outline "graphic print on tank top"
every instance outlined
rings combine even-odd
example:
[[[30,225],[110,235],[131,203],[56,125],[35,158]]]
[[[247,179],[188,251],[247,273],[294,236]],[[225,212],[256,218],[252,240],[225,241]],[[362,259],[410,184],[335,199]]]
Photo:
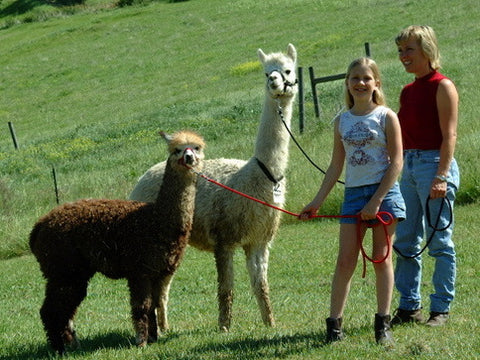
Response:
[[[357,148],[346,161],[352,166],[364,165],[370,162],[374,161],[373,157],[361,149],[369,143],[375,140],[375,136],[366,124],[362,122],[357,122],[350,130],[345,133],[344,137],[344,141],[350,145]]]

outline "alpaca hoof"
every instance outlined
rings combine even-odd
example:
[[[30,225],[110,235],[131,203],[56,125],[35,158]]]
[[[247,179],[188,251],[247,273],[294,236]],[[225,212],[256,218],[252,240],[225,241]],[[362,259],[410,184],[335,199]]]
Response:
[[[136,343],[137,347],[138,347],[142,348],[147,346],[147,341],[137,341]]]
[[[219,330],[221,330],[219,331],[223,333],[227,333],[229,332],[229,328],[226,326],[221,326]]]
[[[73,351],[74,350],[78,350],[80,347],[80,343],[76,335],[75,331],[74,331],[64,337],[64,342],[68,349]]]
[[[273,316],[268,316],[264,321],[265,326],[270,327],[275,327],[276,325],[275,320]]]
[[[63,357],[67,355],[67,354],[66,350],[58,350],[55,352],[59,355],[57,356]]]
[[[149,336],[148,339],[148,344],[154,343],[158,341],[158,336]]]
[[[71,341],[71,342],[67,344],[68,348],[72,351],[80,349],[81,347],[80,343],[76,337]]]
[[[147,344],[147,338],[143,336],[137,336],[136,339],[136,343],[137,347],[145,347]]]
[[[67,353],[65,346],[57,346],[51,345],[51,350],[59,356],[62,357],[66,355]]]

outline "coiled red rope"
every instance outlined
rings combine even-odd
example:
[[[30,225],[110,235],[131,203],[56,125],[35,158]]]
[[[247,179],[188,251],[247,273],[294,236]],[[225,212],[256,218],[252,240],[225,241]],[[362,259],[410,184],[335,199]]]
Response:
[[[391,248],[391,241],[387,226],[391,225],[393,221],[393,217],[391,213],[383,211],[377,213],[376,218],[379,222],[375,224],[363,222],[360,215],[314,215],[309,218],[357,218],[357,238],[363,261],[363,267],[362,278],[364,278],[366,274],[366,260],[367,260],[373,263],[383,263],[390,256]],[[368,256],[363,246],[362,225],[363,223],[369,228],[382,224],[384,229],[387,246],[387,250],[384,257],[376,260]],[[191,169],[191,171],[209,182],[221,187],[234,193],[256,202],[298,218],[299,214],[291,212],[256,198],[234,189],[213,179],[210,178],[204,174]]]

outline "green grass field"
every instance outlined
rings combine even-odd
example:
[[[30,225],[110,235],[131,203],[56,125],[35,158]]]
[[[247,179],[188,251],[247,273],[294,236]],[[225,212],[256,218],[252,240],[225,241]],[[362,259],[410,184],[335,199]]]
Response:
[[[51,166],[56,167],[60,203],[88,197],[126,198],[140,175],[153,164],[165,158],[165,149],[156,132],[189,128],[200,132],[208,142],[207,157],[249,158],[252,153],[263,97],[264,76],[255,56],[258,47],[267,52],[285,50],[288,43],[295,44],[304,74],[306,105],[306,127],[303,135],[298,133],[296,108],[293,130],[308,153],[319,164],[327,167],[331,149],[331,119],[342,106],[342,82],[319,85],[322,119],[315,119],[307,68],[313,65],[317,76],[341,73],[353,58],[364,55],[364,43],[369,41],[373,57],[381,67],[388,103],[396,111],[401,87],[412,80],[398,61],[393,38],[404,26],[416,23],[433,25],[439,38],[444,73],[454,79],[460,95],[460,121],[456,157],[462,170],[462,182],[456,209],[456,238],[458,257],[458,294],[453,307],[451,322],[443,329],[427,329],[419,325],[395,330],[396,348],[388,353],[374,344],[372,325],[375,306],[372,268],[362,280],[359,266],[345,314],[347,341],[332,346],[323,343],[324,319],[328,312],[330,281],[337,249],[338,224],[332,221],[299,222],[286,214],[272,250],[269,276],[277,328],[265,329],[259,318],[259,312],[250,292],[242,253],[237,253],[233,332],[225,335],[217,333],[216,277],[213,256],[190,248],[172,286],[170,309],[171,331],[158,343],[141,350],[134,347],[126,283],[95,276],[78,314],[77,325],[83,347],[69,357],[81,359],[379,359],[480,358],[480,344],[472,330],[478,326],[479,284],[477,277],[478,227],[480,187],[479,134],[477,109],[478,45],[480,30],[476,13],[478,4],[472,0],[455,3],[439,0],[433,9],[430,1],[397,1],[235,0],[193,0],[175,3],[160,1],[122,7],[109,0],[88,0],[80,5],[61,6],[56,2],[1,0],[0,9],[0,133],[0,273],[4,275],[0,285],[0,359],[49,359],[38,311],[42,301],[44,286],[38,267],[28,248],[28,235],[36,219],[56,205]],[[314,195],[322,177],[291,144],[286,209],[297,213]],[[342,193],[341,186],[336,187],[321,212],[336,215]],[[423,292],[427,311],[432,263],[426,256]],[[14,149],[7,122],[12,122],[20,148]]]
[[[158,342],[138,350],[134,345],[134,333],[129,316],[128,292],[126,282],[122,280],[114,281],[98,275],[92,280],[87,298],[78,311],[76,322],[82,348],[68,356],[77,359],[328,359],[477,359],[480,355],[480,342],[475,332],[479,322],[476,312],[480,287],[476,274],[478,270],[477,252],[480,248],[474,237],[476,231],[472,226],[477,207],[469,205],[457,208],[458,225],[456,229],[458,264],[457,296],[453,308],[451,321],[443,328],[433,329],[422,326],[406,326],[394,330],[396,344],[393,350],[387,351],[376,345],[373,336],[373,315],[375,311],[373,267],[369,266],[365,280],[361,278],[361,266],[357,268],[345,314],[345,329],[348,337],[345,341],[332,345],[324,344],[324,318],[328,315],[330,280],[335,261],[338,225],[332,221],[318,221],[282,226],[272,249],[269,274],[272,300],[277,326],[272,329],[263,327],[255,301],[250,291],[243,256],[240,251],[235,258],[236,281],[233,325],[230,334],[222,334],[217,331],[216,280],[213,256],[190,247],[172,285],[169,309],[171,331]],[[32,255],[1,261],[0,270],[4,277],[0,285],[0,359],[45,359],[49,358],[38,310],[43,298],[43,281]],[[429,293],[432,262],[427,256],[422,292],[427,299]],[[428,308],[428,299],[424,305]]]

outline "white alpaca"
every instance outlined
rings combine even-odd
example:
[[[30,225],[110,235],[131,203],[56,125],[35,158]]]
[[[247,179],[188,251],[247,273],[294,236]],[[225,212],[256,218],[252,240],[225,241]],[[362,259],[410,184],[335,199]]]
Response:
[[[265,326],[274,326],[274,319],[270,302],[267,275],[269,255],[269,246],[275,235],[279,225],[281,212],[233,193],[207,181],[198,181],[193,227],[189,244],[199,249],[214,252],[218,276],[219,326],[221,331],[228,331],[231,324],[234,280],[233,263],[233,253],[238,246],[244,249],[252,288],[257,300]],[[296,80],[296,48],[289,43],[286,54],[278,53],[266,54],[259,48],[258,56],[263,65],[267,77],[265,100],[255,148],[254,156],[247,161],[232,159],[214,159],[204,161],[204,174],[209,177],[237,190],[279,207],[283,207],[285,195],[285,175],[288,159],[289,135],[282,120],[290,127],[293,101],[297,91]],[[134,200],[153,202],[158,192],[165,166],[165,162],[154,165],[142,176],[129,197]],[[275,197],[273,187],[277,188]]]

